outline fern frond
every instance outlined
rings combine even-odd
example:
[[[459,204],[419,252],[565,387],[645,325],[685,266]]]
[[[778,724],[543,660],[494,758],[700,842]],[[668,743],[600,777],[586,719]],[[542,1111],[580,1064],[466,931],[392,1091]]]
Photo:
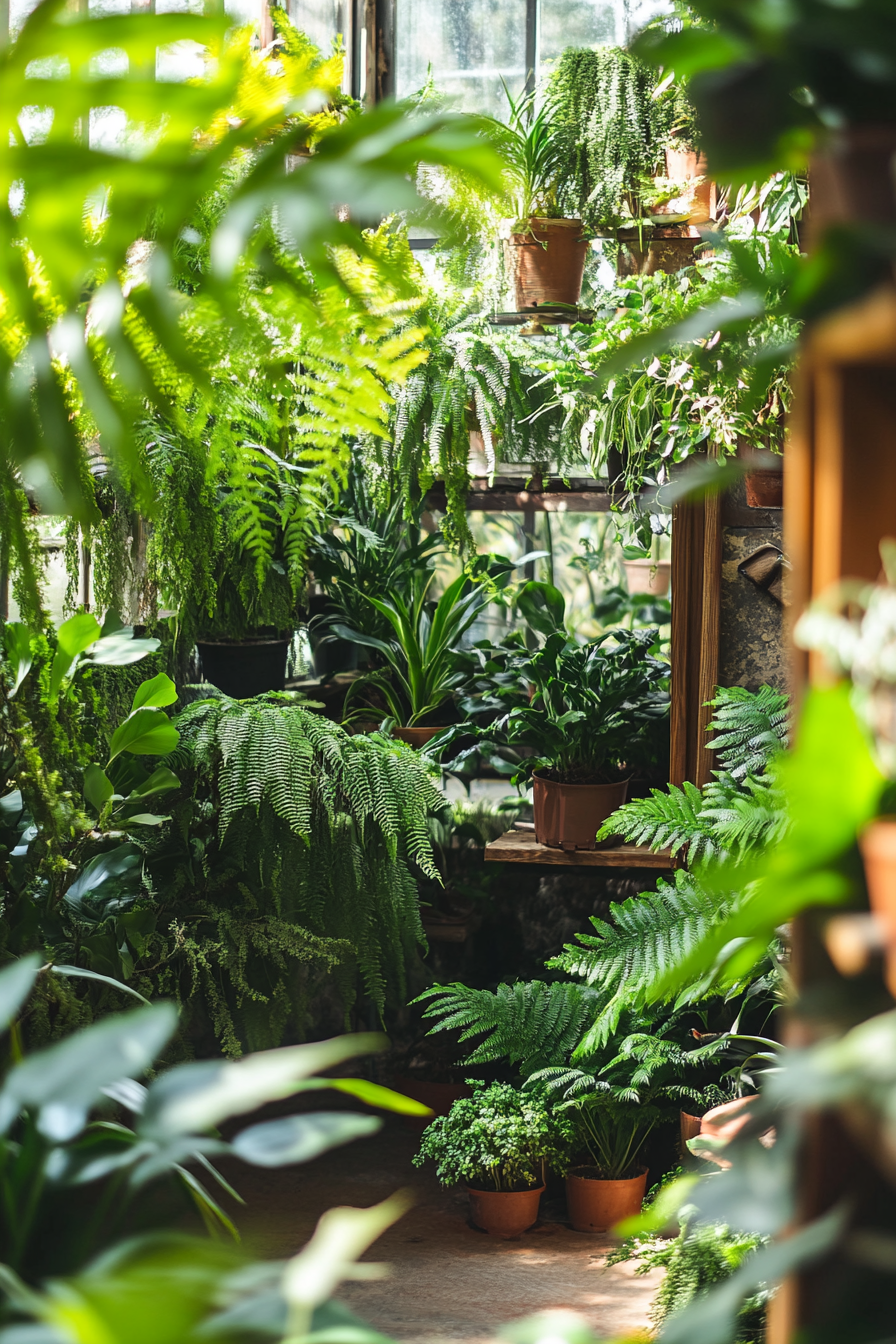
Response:
[[[602,997],[595,989],[575,983],[550,983],[534,981],[499,985],[496,992],[471,988],[459,983],[446,986],[437,985],[426,991],[414,1002],[427,1002],[424,1018],[439,1020],[429,1033],[461,1028],[461,1043],[484,1034],[484,1038],[463,1061],[466,1066],[506,1059],[526,1075],[574,1052],[593,1017]]]

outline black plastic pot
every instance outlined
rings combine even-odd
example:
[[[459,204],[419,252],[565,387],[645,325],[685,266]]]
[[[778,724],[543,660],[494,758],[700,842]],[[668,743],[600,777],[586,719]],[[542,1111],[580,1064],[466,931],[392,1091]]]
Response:
[[[291,639],[256,639],[243,641],[197,641],[197,648],[201,662],[203,678],[234,699],[245,699],[270,691],[283,690],[285,686],[287,659]]]
[[[312,636],[311,640],[314,675],[321,679],[326,679],[342,672],[353,671],[358,667],[359,657],[359,646],[354,642],[335,636],[319,639]]]

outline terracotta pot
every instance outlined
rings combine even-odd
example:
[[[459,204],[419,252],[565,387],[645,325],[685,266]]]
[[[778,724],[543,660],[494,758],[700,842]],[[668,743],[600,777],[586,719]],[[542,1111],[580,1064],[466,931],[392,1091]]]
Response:
[[[664,596],[669,590],[671,574],[671,562],[666,560],[655,562],[649,559],[637,559],[623,562],[626,575],[628,589],[630,594],[640,594],[647,593],[657,596]]]
[[[619,1222],[640,1212],[645,1193],[648,1167],[640,1167],[636,1176],[620,1180],[606,1180],[586,1173],[594,1172],[596,1168],[580,1167],[572,1170],[566,1177],[566,1196],[571,1225],[577,1232],[605,1232]]]
[[[532,218],[529,232],[514,232],[504,242],[505,265],[514,290],[517,309],[556,304],[575,306],[579,304],[588,242],[582,235],[582,221]]]
[[[696,237],[682,236],[649,238],[649,229],[640,234],[638,230],[620,230],[618,235],[620,245],[617,260],[617,274],[621,277],[643,275],[649,276],[659,272],[673,274],[693,264],[695,248],[700,239]]]
[[[883,931],[886,945],[886,982],[891,994],[896,998],[896,816],[878,818],[860,835],[859,843],[863,859],[870,907]]]
[[[680,1111],[680,1149],[683,1157],[690,1157],[691,1153],[687,1146],[689,1140],[698,1136],[701,1132],[702,1118]]]
[[[747,474],[745,480],[747,505],[751,508],[783,508],[783,471],[773,469],[752,471]]]
[[[544,778],[537,772],[533,776],[533,805],[536,842],[555,848],[593,850],[597,848],[596,834],[603,822],[627,800],[628,780],[610,784],[563,784]]]
[[[430,1108],[434,1116],[447,1116],[455,1101],[468,1098],[473,1095],[471,1087],[464,1083],[450,1083],[432,1082],[405,1075],[394,1075],[392,1085],[396,1091]],[[430,1118],[422,1117],[404,1117],[407,1123],[418,1129],[425,1128],[430,1122]]]
[[[542,1185],[534,1189],[517,1192],[480,1191],[468,1186],[472,1221],[491,1235],[501,1240],[518,1236],[532,1226],[538,1219],[540,1199],[545,1187]]]
[[[234,699],[250,698],[268,691],[282,691],[285,686],[286,670],[290,639],[256,639],[243,641],[224,641],[196,640],[204,679]]]
[[[444,730],[444,725],[435,727],[393,727],[393,733],[395,737],[416,749],[422,748],[438,734]]]
[[[708,167],[706,157],[690,149],[672,149],[665,150],[665,176],[671,181],[682,185],[682,196],[686,198],[690,224],[706,223],[715,216],[716,195],[715,186],[708,177]]]

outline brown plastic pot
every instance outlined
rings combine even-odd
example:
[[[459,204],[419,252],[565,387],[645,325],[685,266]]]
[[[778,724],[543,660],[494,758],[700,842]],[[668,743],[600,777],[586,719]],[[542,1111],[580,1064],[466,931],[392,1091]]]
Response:
[[[640,1212],[645,1193],[648,1170],[647,1166],[639,1168],[637,1176],[620,1180],[606,1180],[590,1174],[597,1170],[592,1167],[574,1168],[566,1177],[567,1208],[573,1230],[585,1232],[598,1232],[607,1231],[619,1222]]]
[[[518,310],[538,306],[559,304],[577,306],[580,299],[588,242],[582,235],[581,220],[549,219],[533,217],[527,232],[515,232],[504,240],[505,265],[513,287]]]
[[[783,508],[783,474],[781,470],[758,470],[747,473],[745,480],[747,505],[751,508]]]
[[[896,998],[896,816],[878,818],[860,835],[859,844],[863,859],[870,907],[883,931],[886,944],[886,982],[891,994]]]
[[[472,1222],[493,1236],[502,1240],[518,1236],[532,1226],[538,1219],[540,1199],[545,1187],[542,1185],[534,1189],[515,1192],[480,1191],[468,1185]]]
[[[416,749],[422,748],[438,734],[444,730],[444,726],[438,727],[396,727],[392,729],[395,737]]]
[[[597,848],[596,835],[603,822],[626,801],[629,780],[608,784],[565,784],[550,780],[536,772],[533,776],[533,807],[536,841],[549,847],[570,850],[593,850]]]

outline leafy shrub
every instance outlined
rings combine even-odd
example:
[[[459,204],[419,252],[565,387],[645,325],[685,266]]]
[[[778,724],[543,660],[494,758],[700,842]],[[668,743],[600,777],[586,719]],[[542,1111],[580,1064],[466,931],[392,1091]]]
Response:
[[[478,1082],[473,1097],[455,1101],[448,1116],[438,1117],[423,1133],[420,1150],[413,1160],[418,1167],[428,1158],[436,1162],[438,1178],[444,1186],[464,1182],[476,1188],[508,1191],[529,1188],[543,1183],[547,1166],[563,1171],[567,1165],[572,1132],[568,1124],[549,1109],[542,1095],[536,1092],[522,1093],[508,1084],[496,1083],[487,1088]]]

